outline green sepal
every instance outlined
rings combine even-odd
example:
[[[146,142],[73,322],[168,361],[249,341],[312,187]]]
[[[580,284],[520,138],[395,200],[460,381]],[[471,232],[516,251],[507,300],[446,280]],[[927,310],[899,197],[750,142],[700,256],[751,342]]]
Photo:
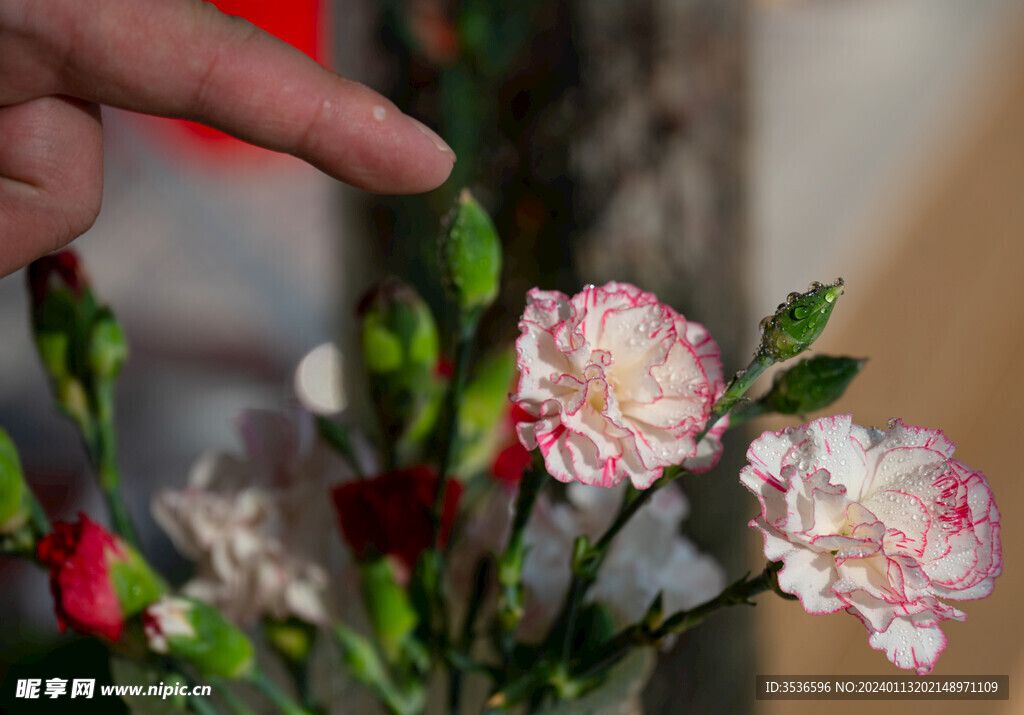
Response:
[[[166,641],[168,655],[192,663],[204,676],[218,676],[228,678],[241,678],[249,676],[255,669],[254,651],[251,641],[239,628],[228,621],[212,606],[198,599],[177,596],[168,598],[154,605],[164,607],[169,603],[172,609],[180,609],[173,617],[180,620],[177,628],[164,630],[162,636]]]
[[[141,555],[130,545],[123,540],[119,540],[118,545],[124,556],[108,555],[109,569],[111,584],[118,598],[123,615],[126,619],[140,612],[163,596],[167,591],[167,587],[162,578],[153,571]]]
[[[21,528],[28,521],[30,510],[27,501],[28,495],[17,450],[13,442],[4,430],[0,428],[0,534],[9,534]]]
[[[103,306],[97,312],[91,327],[88,342],[88,362],[92,377],[96,380],[111,380],[118,374],[127,358],[128,350],[126,338],[120,325],[109,307]]]

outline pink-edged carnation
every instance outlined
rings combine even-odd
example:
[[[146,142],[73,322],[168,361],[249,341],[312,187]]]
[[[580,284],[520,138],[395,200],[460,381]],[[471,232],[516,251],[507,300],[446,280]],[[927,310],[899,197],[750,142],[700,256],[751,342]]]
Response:
[[[720,437],[727,424],[721,420],[698,445],[696,439],[710,417],[712,405],[725,388],[717,344],[702,325],[691,322],[650,294],[629,284],[612,282],[600,287],[589,286],[571,298],[557,291],[530,290],[517,341],[519,385],[512,399],[531,419],[518,423],[519,438],[528,449],[540,448],[549,474],[562,481],[609,487],[629,478],[636,488],[647,488],[661,475],[665,466],[682,464],[692,471],[704,471],[716,463],[721,452]]]
[[[802,427],[764,434],[752,443],[740,480],[759,499],[763,512],[750,523],[764,533],[766,558],[785,562],[778,578],[781,589],[798,597],[808,613],[821,614],[844,610],[858,617],[867,628],[872,649],[883,650],[893,664],[925,674],[931,671],[947,640],[938,625],[945,619],[965,620],[966,614],[939,599],[969,600],[988,596],[1002,568],[999,514],[986,478],[952,457],[955,447],[940,431],[908,426],[895,419],[886,431],[854,425],[849,415],[822,418]]]

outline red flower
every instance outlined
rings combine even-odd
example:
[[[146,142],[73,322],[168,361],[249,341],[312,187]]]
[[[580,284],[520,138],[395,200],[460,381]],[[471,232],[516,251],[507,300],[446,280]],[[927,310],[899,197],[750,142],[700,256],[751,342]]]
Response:
[[[332,493],[343,535],[358,556],[365,557],[375,552],[396,557],[411,571],[422,551],[430,547],[432,536],[431,511],[439,479],[429,467],[417,466],[408,469],[390,472],[370,479],[352,482],[335,487]],[[462,490],[461,483],[449,479],[446,484],[442,517],[441,540],[443,545],[448,540]]]
[[[521,479],[524,471],[531,461],[530,452],[517,441],[507,446],[497,455],[492,466],[492,471],[495,478],[500,484],[511,486],[517,485]]]
[[[88,279],[76,253],[70,249],[64,249],[33,261],[29,266],[27,274],[30,292],[34,305],[38,307],[51,290],[64,286],[68,287],[76,297],[80,297],[88,285]]]
[[[533,422],[537,419],[517,405],[512,403],[504,418],[507,439],[503,440],[504,447],[496,454],[491,466],[491,471],[494,477],[499,483],[508,487],[515,487],[521,479],[524,471],[531,462],[530,452],[519,442],[516,436],[517,426],[523,422]]]
[[[129,556],[123,543],[85,515],[80,513],[80,521],[76,524],[58,522],[53,525],[53,530],[37,544],[37,557],[50,571],[50,585],[55,601],[58,626],[62,632],[69,626],[84,634],[101,636],[112,641],[119,639],[124,623],[121,604],[112,584],[110,569],[111,560],[127,560]]]

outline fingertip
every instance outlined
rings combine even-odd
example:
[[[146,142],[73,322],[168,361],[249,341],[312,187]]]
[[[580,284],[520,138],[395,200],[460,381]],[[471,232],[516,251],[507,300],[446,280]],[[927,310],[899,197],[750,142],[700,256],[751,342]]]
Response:
[[[6,275],[38,258],[66,245],[91,227],[98,216],[102,199],[102,138],[98,109],[93,105],[68,98],[48,97],[0,109],[0,133],[7,141],[0,145],[0,276]]]
[[[368,88],[345,81],[346,85],[334,103],[328,100],[307,132],[300,156],[341,181],[369,192],[387,194],[411,194],[427,192],[441,186],[451,174],[456,158],[455,153],[441,137],[420,121],[403,113],[388,100]]]

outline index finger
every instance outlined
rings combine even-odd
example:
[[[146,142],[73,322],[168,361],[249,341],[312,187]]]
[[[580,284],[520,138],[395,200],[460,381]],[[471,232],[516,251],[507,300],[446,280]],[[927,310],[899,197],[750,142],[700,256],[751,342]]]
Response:
[[[257,145],[298,156],[344,182],[378,193],[413,193],[433,189],[447,178],[456,157],[439,136],[416,120],[403,114],[388,100],[367,87],[334,74],[295,49],[241,19],[221,14],[212,4],[190,0],[79,0],[53,3],[31,0],[27,3],[40,9],[38,36],[47,39],[57,92],[138,112],[196,120]],[[53,5],[48,13],[39,6]]]

